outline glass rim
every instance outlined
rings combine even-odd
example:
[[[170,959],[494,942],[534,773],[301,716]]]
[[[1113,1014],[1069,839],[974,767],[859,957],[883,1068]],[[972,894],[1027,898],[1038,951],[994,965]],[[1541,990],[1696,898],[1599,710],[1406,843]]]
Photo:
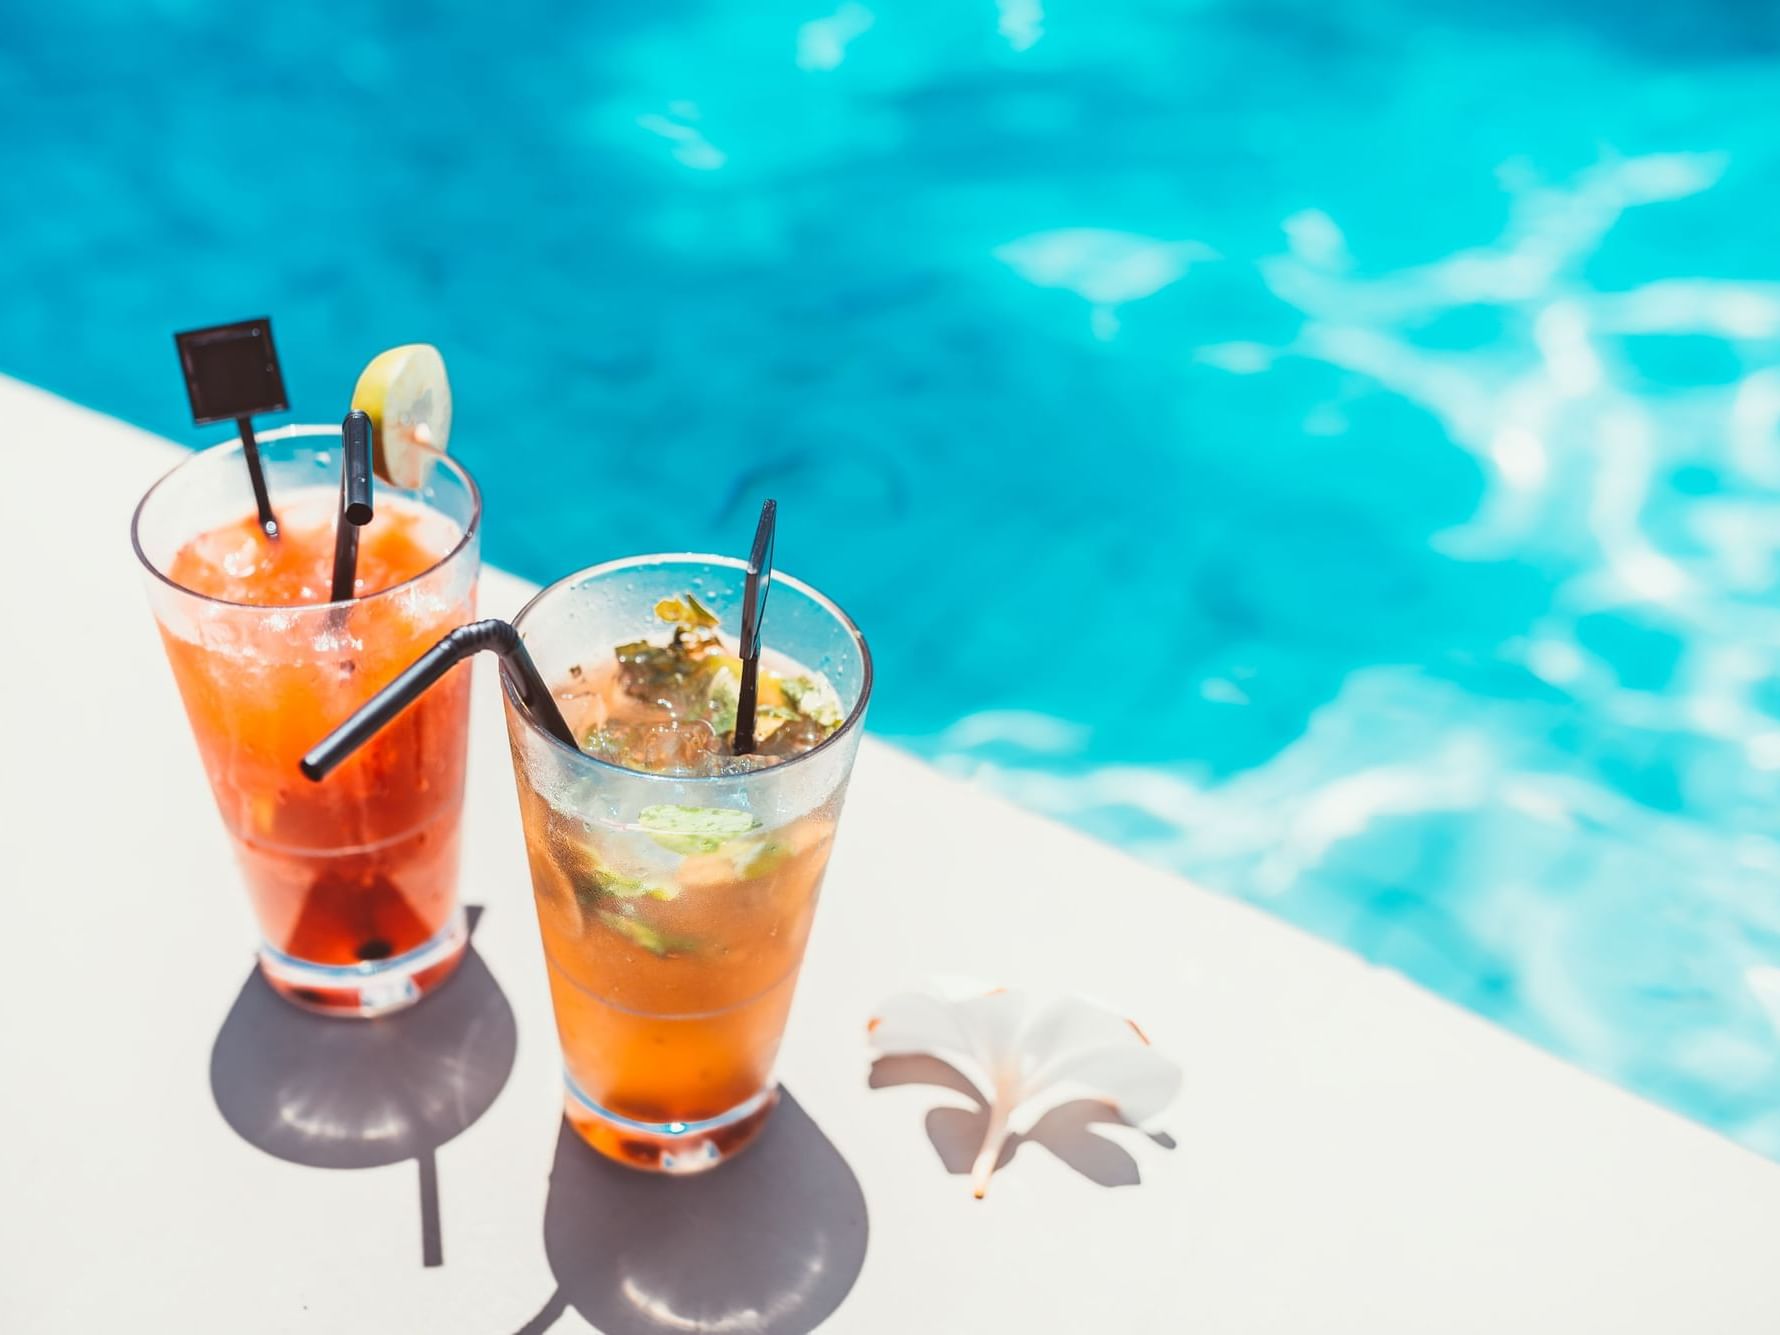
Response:
[[[498,674],[505,699],[535,736],[596,770],[633,778],[675,784],[732,783],[783,771],[824,752],[857,729],[866,711],[874,683],[874,667],[870,646],[854,620],[834,601],[801,580],[774,569],[772,584],[782,583],[804,595],[836,621],[856,645],[862,660],[862,680],[857,700],[836,730],[814,747],[763,769],[713,775],[678,775],[629,768],[588,753],[545,730],[514,693],[505,672]],[[625,557],[588,566],[564,576],[539,589],[512,618],[511,625],[523,635],[523,622],[545,598],[572,584],[637,567],[694,564],[720,567],[746,572],[747,561],[730,556],[695,552],[666,552]]]
[[[468,489],[471,505],[470,518],[458,540],[443,556],[409,578],[370,594],[351,599],[297,604],[267,604],[239,602],[206,594],[178,582],[151,560],[143,549],[140,531],[144,512],[162,488],[188,467],[219,453],[243,448],[239,437],[196,449],[160,476],[141,497],[131,516],[131,546],[143,568],[166,586],[187,597],[216,606],[281,614],[338,608],[370,602],[407,589],[445,567],[472,545],[480,530],[483,509],[480,488],[465,466],[444,452],[423,446],[432,455],[431,466],[443,465]],[[308,438],[342,437],[342,426],[293,423],[255,433],[256,443]]]

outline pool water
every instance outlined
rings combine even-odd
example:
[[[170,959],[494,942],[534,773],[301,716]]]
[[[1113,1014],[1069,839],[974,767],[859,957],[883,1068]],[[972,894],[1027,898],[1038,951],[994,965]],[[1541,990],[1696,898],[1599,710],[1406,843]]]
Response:
[[[444,348],[458,395],[456,449],[486,485],[488,557],[537,579],[638,549],[744,549],[760,498],[780,500],[779,564],[834,594],[869,630],[882,668],[875,728],[941,764],[1338,942],[1609,1078],[1780,1158],[1780,244],[1780,9],[1763,0],[1656,7],[1573,0],[1149,3],[1082,0],[610,4],[241,6],[195,0],[109,6],[70,0],[0,13],[0,369],[190,442],[172,330],[271,313],[298,417],[341,414],[358,368],[381,347],[424,338]]]

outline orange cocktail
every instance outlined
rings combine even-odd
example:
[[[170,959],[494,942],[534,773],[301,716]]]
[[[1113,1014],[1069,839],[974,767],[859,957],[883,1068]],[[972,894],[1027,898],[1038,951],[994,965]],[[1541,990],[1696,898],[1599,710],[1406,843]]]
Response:
[[[572,576],[540,594],[515,622],[577,741],[574,748],[548,734],[508,691],[507,710],[530,866],[564,1064],[567,1118],[597,1150],[633,1166],[672,1172],[699,1171],[729,1156],[757,1134],[776,1100],[773,1071],[831,850],[870,687],[870,658],[856,629],[831,603],[789,577],[775,576],[761,674],[758,752],[732,754],[738,663],[731,636],[743,584],[740,564],[714,557],[650,557],[609,564]]]
[[[260,448],[278,506],[282,536],[269,540],[240,501],[239,462],[228,445],[195,456],[150,491],[137,515],[136,534],[163,640],[223,820],[232,838],[261,930],[261,967],[271,985],[296,1003],[334,1014],[374,1015],[414,1001],[455,967],[467,938],[455,888],[468,704],[468,674],[455,672],[322,784],[306,781],[297,765],[308,744],[352,712],[430,642],[473,617],[477,568],[477,506],[474,486],[460,468],[440,457],[419,489],[380,488],[372,523],[360,530],[356,598],[328,603],[337,498],[338,430],[315,436],[263,436]]]

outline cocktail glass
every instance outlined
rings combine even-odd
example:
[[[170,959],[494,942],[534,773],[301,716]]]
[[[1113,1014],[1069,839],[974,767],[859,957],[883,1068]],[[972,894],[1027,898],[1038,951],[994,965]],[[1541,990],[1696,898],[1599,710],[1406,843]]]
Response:
[[[815,748],[767,767],[708,776],[639,772],[588,755],[540,728],[504,676],[506,714],[538,915],[564,1063],[567,1117],[579,1134],[604,1155],[642,1169],[679,1173],[701,1171],[734,1154],[758,1133],[777,1099],[773,1073],[873,683],[869,651],[852,620],[824,596],[788,576],[774,574],[765,622],[767,649],[825,675],[837,691],[845,722]],[[614,646],[660,633],[655,604],[690,591],[731,630],[740,624],[746,564],[725,557],[682,554],[631,558],[585,569],[538,593],[513,622],[544,678],[569,704],[586,667],[612,661]]]
[[[468,934],[456,887],[469,691],[468,671],[456,671],[322,784],[306,781],[297,765],[308,743],[344,718],[437,637],[473,617],[479,564],[479,494],[469,474],[442,454],[433,459],[419,488],[376,487],[378,514],[415,508],[438,560],[407,581],[349,602],[270,606],[225,601],[182,586],[168,574],[182,546],[249,513],[240,443],[230,442],[196,453],[157,482],[138,505],[131,530],[152,606],[221,816],[230,835],[260,929],[259,965],[270,986],[295,1004],[332,1015],[372,1017],[411,1004],[446,978],[461,958]],[[257,437],[269,488],[286,528],[328,514],[338,502],[341,449],[340,427],[290,425]]]

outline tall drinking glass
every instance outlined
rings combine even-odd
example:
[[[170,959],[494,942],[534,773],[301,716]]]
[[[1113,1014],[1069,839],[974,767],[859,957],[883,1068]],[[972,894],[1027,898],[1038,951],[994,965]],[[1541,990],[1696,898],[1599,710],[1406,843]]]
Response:
[[[377,484],[374,522],[360,531],[359,573],[367,578],[366,597],[330,603],[327,564],[338,506],[342,440],[339,427],[292,426],[259,436],[260,455],[283,533],[275,555],[254,528],[240,443],[224,443],[191,456],[150,489],[137,508],[131,531],[162,638],[219,810],[230,834],[260,928],[259,967],[275,990],[298,1005],[333,1015],[372,1016],[408,1005],[450,975],[468,940],[456,886],[468,708],[468,673],[456,671],[328,779],[316,785],[302,777],[297,763],[310,742],[344,718],[440,635],[473,618],[479,563],[479,495],[467,472],[440,454],[416,490]]]
[[[570,746],[540,728],[507,687],[506,714],[538,915],[565,1069],[567,1118],[583,1138],[612,1159],[649,1170],[695,1173],[731,1155],[757,1135],[777,1098],[772,1073],[858,744],[872,682],[870,654],[857,628],[835,604],[797,580],[775,574],[764,623],[767,650],[825,675],[835,688],[845,721],[816,747],[767,767],[713,775],[654,773],[623,768]],[[632,558],[586,569],[543,590],[513,623],[573,724],[578,683],[613,660],[613,647],[659,634],[656,604],[690,591],[728,627],[740,625],[745,566],[724,557],[683,554]]]

